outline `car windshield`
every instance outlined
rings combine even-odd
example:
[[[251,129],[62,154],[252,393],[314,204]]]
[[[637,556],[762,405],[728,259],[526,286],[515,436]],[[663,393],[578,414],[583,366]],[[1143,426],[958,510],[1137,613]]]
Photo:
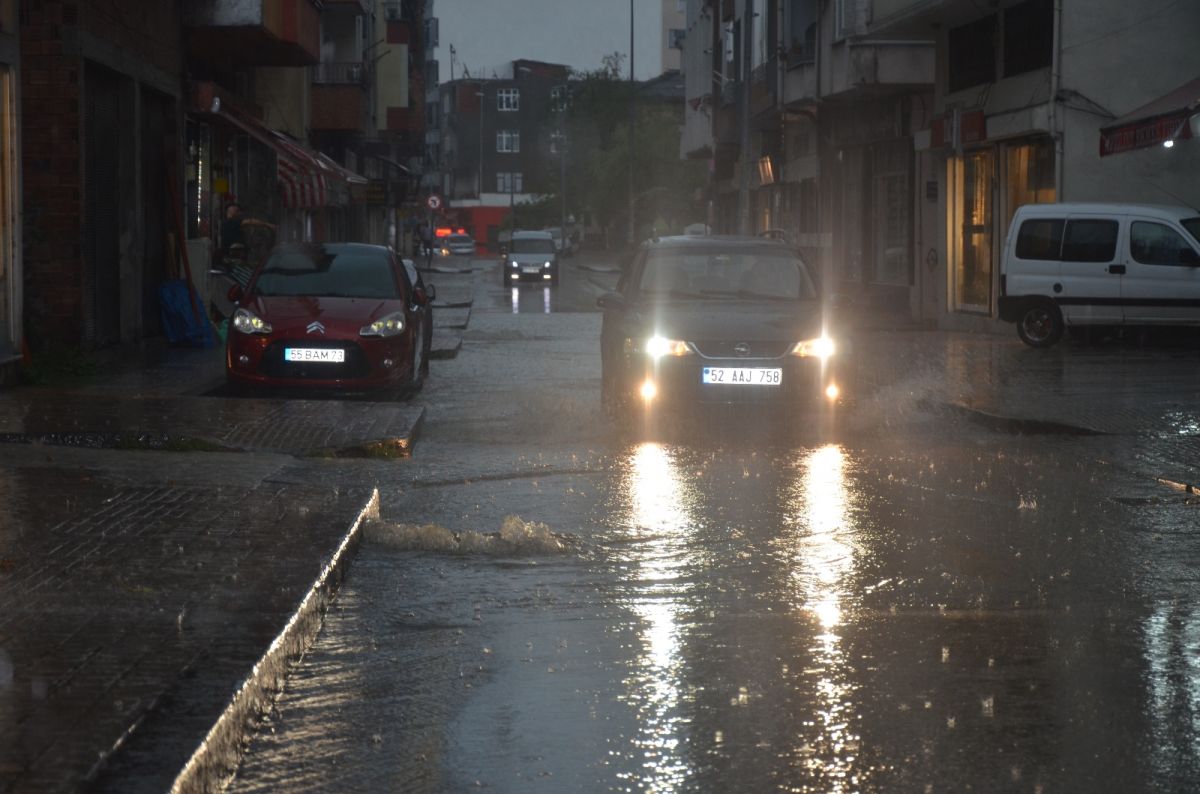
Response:
[[[1181,223],[1194,238],[1198,241],[1200,241],[1200,217],[1195,217],[1182,220]]]
[[[517,238],[512,240],[511,251],[514,253],[555,253],[554,241],[549,238]]]
[[[364,250],[333,249],[322,246],[307,246],[276,250],[261,270],[253,290],[254,294],[262,296],[301,296],[394,299],[399,297],[398,286],[387,253]]]
[[[643,265],[640,287],[642,293],[653,296],[704,299],[728,297],[750,299],[789,300],[811,300],[817,298],[817,290],[804,262],[786,250],[774,251],[755,249],[744,251],[664,250],[651,252]]]

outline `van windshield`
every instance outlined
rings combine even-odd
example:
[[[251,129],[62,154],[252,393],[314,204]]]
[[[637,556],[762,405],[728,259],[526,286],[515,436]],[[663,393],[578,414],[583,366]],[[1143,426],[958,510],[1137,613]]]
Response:
[[[1200,241],[1200,217],[1195,217],[1182,220],[1181,223],[1193,237],[1198,241]]]
[[[549,238],[516,238],[512,240],[511,249],[513,253],[555,253],[555,248],[554,241]]]

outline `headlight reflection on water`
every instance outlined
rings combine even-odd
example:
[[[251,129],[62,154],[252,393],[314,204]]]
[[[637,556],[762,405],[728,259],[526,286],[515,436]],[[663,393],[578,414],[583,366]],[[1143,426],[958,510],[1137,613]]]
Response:
[[[808,773],[821,776],[829,791],[857,790],[856,773],[860,738],[854,731],[856,706],[849,674],[851,665],[840,630],[845,620],[844,604],[847,576],[854,570],[855,556],[848,525],[848,490],[845,483],[845,457],[839,446],[831,445],[807,452],[794,496],[797,506],[793,580],[798,607],[815,619],[817,633],[811,648],[811,674],[800,683],[813,683],[816,712],[792,752],[794,758]]]
[[[632,784],[646,791],[675,791],[686,781],[689,767],[678,747],[686,729],[680,707],[681,696],[679,627],[683,593],[680,582],[687,559],[679,552],[687,548],[686,538],[680,537],[688,527],[679,474],[668,452],[659,444],[645,443],[636,448],[630,462],[627,488],[631,510],[631,523],[646,540],[637,544],[636,571],[631,571],[631,580],[640,583],[631,607],[641,621],[640,634],[642,653],[636,673],[627,680],[628,697],[638,710],[640,733],[635,742],[642,752],[642,770]]]

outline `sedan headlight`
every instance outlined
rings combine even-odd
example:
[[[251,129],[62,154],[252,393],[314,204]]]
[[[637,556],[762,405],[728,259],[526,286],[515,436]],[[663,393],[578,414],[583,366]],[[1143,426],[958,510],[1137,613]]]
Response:
[[[799,342],[792,350],[790,354],[802,357],[816,357],[824,360],[834,355],[836,351],[836,345],[831,338],[824,336]]]
[[[667,356],[684,356],[689,355],[693,352],[685,341],[665,338],[660,336],[655,336],[647,340],[643,348],[645,353],[655,359]]]
[[[273,329],[271,325],[247,309],[243,308],[238,308],[235,312],[232,319],[232,323],[235,330],[244,334],[271,334]]]
[[[397,336],[405,330],[405,320],[403,312],[397,312],[379,319],[361,328],[359,332],[362,337],[381,337],[388,338]]]
[[[544,264],[544,268],[550,268],[552,264],[550,261],[546,261]]]

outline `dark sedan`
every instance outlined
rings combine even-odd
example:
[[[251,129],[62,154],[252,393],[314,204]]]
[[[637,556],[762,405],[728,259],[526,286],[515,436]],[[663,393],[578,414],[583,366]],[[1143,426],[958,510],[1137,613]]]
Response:
[[[231,320],[226,357],[227,378],[232,385],[243,387],[281,387],[349,393],[368,392],[398,393],[420,389],[426,373],[431,329],[430,296],[402,261],[388,247],[362,244],[282,244],[252,275],[244,291],[234,287],[237,306]]]
[[[758,238],[723,236],[680,236],[647,241],[624,271],[616,292],[601,296],[597,304],[604,310],[601,345],[603,399],[608,410],[683,413],[706,406],[735,405],[790,411],[799,408],[831,409],[843,400],[845,385],[838,378],[838,362],[845,355],[825,323],[817,280],[797,251],[782,243]]]

